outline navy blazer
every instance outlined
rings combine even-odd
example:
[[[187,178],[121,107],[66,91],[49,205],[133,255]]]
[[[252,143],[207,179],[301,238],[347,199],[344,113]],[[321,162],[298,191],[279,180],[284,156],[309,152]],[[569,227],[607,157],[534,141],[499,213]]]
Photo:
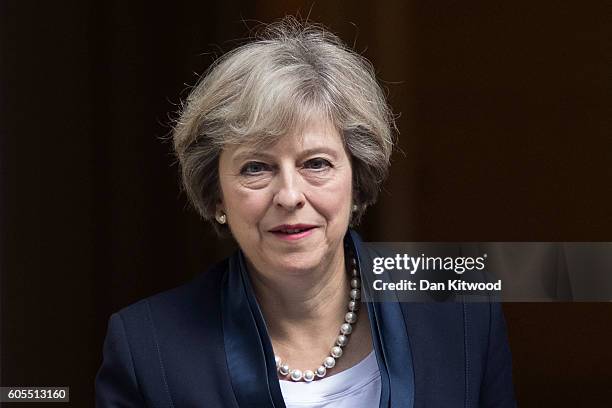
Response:
[[[103,352],[103,362],[96,378],[96,404],[97,408],[128,407],[285,408],[276,371],[273,349],[247,273],[242,252],[237,253],[185,285],[140,301],[112,315],[110,319]],[[452,302],[408,303],[391,302],[367,303],[373,343],[382,381],[380,407],[390,408],[451,407],[515,407],[511,370],[511,357],[507,341],[505,324],[500,304]],[[351,246],[359,265],[365,257],[358,234],[348,231],[344,245]]]

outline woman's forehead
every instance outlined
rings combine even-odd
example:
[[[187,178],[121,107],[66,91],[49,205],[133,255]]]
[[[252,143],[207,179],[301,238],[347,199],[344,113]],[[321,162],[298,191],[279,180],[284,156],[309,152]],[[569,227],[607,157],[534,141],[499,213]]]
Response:
[[[339,150],[343,150],[344,146],[343,140],[338,132],[330,121],[313,120],[306,124],[302,127],[272,140],[268,140],[267,143],[257,143],[257,135],[253,136],[241,143],[231,147],[227,150],[232,152],[232,156],[238,156],[258,154],[264,155],[283,151],[299,153],[306,153],[312,151],[328,151],[332,153]]]

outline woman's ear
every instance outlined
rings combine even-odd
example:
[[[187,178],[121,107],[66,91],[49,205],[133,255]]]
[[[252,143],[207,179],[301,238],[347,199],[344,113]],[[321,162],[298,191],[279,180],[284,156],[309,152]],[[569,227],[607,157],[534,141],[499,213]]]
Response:
[[[215,217],[216,221],[220,224],[225,224],[227,221],[227,216],[225,211],[225,207],[221,199],[219,199],[217,203],[215,213]]]

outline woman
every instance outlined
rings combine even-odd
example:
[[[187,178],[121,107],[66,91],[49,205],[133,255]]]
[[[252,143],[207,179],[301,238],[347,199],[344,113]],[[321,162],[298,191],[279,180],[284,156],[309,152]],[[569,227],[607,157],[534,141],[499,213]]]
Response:
[[[378,190],[387,173],[392,146],[392,118],[369,62],[345,47],[336,36],[318,28],[288,19],[269,27],[262,37],[227,54],[216,63],[189,96],[173,134],[185,189],[196,210],[220,232],[229,232],[241,250],[188,284],[136,303],[111,316],[104,352],[104,360],[95,382],[98,407],[304,407],[393,407],[514,406],[510,360],[503,319],[498,304],[454,304],[360,303],[360,266],[365,256],[358,237],[348,226],[357,224],[368,206],[376,201]]]

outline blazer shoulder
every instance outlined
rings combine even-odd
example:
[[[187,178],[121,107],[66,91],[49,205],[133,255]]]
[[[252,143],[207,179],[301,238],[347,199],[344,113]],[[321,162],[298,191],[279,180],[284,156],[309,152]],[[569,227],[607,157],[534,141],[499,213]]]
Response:
[[[226,259],[194,277],[191,281],[177,287],[147,297],[125,307],[116,312],[121,318],[126,326],[126,330],[130,331],[136,328],[142,323],[152,319],[162,327],[166,324],[186,319],[197,310],[205,310],[212,314],[219,309],[220,291],[228,265],[228,260]]]
[[[214,375],[200,369],[208,364],[212,367],[225,367],[220,305],[220,290],[228,264],[223,261],[181,286],[143,299],[122,309],[111,316],[104,349],[104,359],[98,375],[96,392],[99,407],[127,406],[126,401],[146,401],[148,406],[171,406],[189,398],[201,400],[200,388],[195,390],[187,386],[192,378],[198,377],[203,389],[220,389],[227,393],[229,389],[227,376]],[[128,406],[144,406],[135,403]]]

